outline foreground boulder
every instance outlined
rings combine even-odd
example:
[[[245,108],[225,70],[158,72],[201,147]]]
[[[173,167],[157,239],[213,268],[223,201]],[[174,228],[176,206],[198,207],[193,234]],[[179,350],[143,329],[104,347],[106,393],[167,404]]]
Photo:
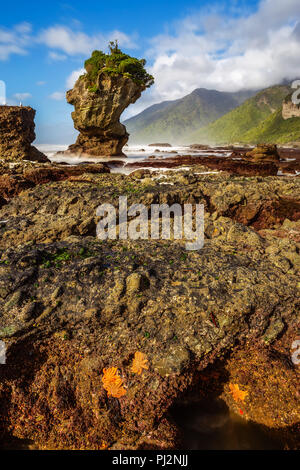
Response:
[[[234,254],[234,239],[208,241],[202,251],[188,254],[180,243],[162,247],[161,242],[108,243],[102,244],[91,237],[74,238],[64,242],[22,247],[4,252],[1,259],[0,276],[0,306],[3,313],[0,323],[0,338],[7,346],[7,364],[0,366],[1,431],[25,439],[32,439],[39,448],[100,449],[174,448],[178,446],[178,431],[168,416],[169,409],[191,389],[210,400],[211,386],[206,393],[207,381],[225,392],[228,405],[235,412],[272,429],[293,428],[299,420],[297,405],[297,371],[289,359],[289,351],[275,355],[274,345],[287,324],[295,332],[299,305],[296,272],[285,273],[272,261],[258,237],[255,247],[251,241],[255,234],[249,231],[238,254]],[[237,342],[240,346],[230,366],[230,376],[226,375],[224,359]],[[251,372],[257,362],[261,367],[263,374],[256,379]],[[247,368],[247,352],[251,349],[256,359]],[[269,366],[273,368],[270,383],[264,378]],[[259,403],[267,397],[268,404],[261,414]],[[208,364],[217,366],[212,377],[207,369]]]
[[[9,161],[22,160],[28,160],[42,162],[48,161],[48,158],[31,144],[35,139],[35,128],[34,119],[36,111],[30,107],[6,106],[0,106],[0,159],[4,159]]]
[[[53,174],[26,169],[22,172],[35,187],[22,191],[1,209],[0,266],[0,340],[6,344],[6,364],[0,365],[0,440],[11,436],[34,441],[37,448],[90,449],[169,449],[180,446],[182,436],[172,417],[172,407],[191,399],[189,394],[210,404],[215,397],[222,399],[234,414],[260,425],[268,432],[278,434],[287,447],[296,448],[299,417],[298,366],[291,361],[291,349],[298,332],[299,316],[299,275],[300,265],[299,242],[299,179],[274,177],[237,177],[226,174],[203,174],[200,170],[165,172],[153,177],[147,172],[129,176],[92,171],[88,174],[88,164],[84,173],[67,177],[56,168]],[[119,194],[128,194],[128,204],[143,203],[149,208],[154,203],[185,203],[202,202],[205,206],[205,246],[199,251],[187,252],[182,240],[109,240],[102,242],[95,237],[97,220],[96,209],[103,202],[113,203],[117,207]]]

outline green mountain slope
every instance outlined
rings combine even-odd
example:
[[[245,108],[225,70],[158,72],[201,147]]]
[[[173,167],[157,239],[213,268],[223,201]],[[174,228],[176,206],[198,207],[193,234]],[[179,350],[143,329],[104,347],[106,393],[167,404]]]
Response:
[[[188,133],[212,122],[238,106],[255,93],[252,91],[246,91],[234,93],[221,92],[201,88],[195,90],[190,94],[178,100],[165,102],[151,106],[136,116],[125,121],[124,123],[130,135],[130,143],[152,143],[156,141],[169,142],[173,144],[181,143]]]
[[[300,141],[300,118],[296,117],[285,120],[282,117],[282,108],[281,108],[265,120],[257,127],[252,129],[244,135],[245,142],[253,143],[257,143],[261,142],[283,144],[291,142],[295,142]]]
[[[282,105],[283,100],[290,92],[290,87],[283,85],[271,87],[260,92],[246,101],[241,105],[209,125],[201,128],[196,131],[191,133],[184,141],[191,143],[197,142],[214,144],[242,142],[247,143],[255,143],[260,139],[259,134],[262,129],[262,123],[276,113]],[[274,127],[275,123],[273,121],[272,128],[273,135],[275,131]],[[267,138],[267,130],[265,133]],[[283,124],[281,123],[283,130]]]

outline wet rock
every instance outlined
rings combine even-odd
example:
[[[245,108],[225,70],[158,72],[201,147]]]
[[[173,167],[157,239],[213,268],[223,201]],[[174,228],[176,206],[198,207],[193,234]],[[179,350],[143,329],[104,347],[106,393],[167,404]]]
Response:
[[[193,144],[189,146],[190,149],[197,150],[206,150],[212,148],[208,145],[200,144]]]
[[[153,363],[154,370],[156,370],[161,376],[165,377],[171,374],[177,374],[182,372],[188,363],[189,359],[189,351],[185,348],[178,346],[172,346],[167,356],[159,359]]]
[[[268,331],[272,336],[271,329],[275,332],[277,339],[271,341],[268,335],[263,342],[254,346],[247,342],[243,350],[236,348],[227,363],[226,370],[228,377],[223,396],[226,402],[233,411],[249,420],[253,421],[264,426],[264,431],[268,430],[270,435],[278,438],[283,448],[298,449],[299,412],[297,404],[299,400],[298,383],[299,379],[296,365],[292,363],[290,349],[297,334],[297,328],[296,324],[289,326],[284,333],[278,336],[278,331],[283,331],[282,322],[278,316],[272,321]],[[238,384],[239,388],[246,391],[248,396],[243,400],[235,400],[230,392],[229,383]]]
[[[168,143],[153,143],[148,145],[150,146],[148,147],[172,147],[172,145]]]
[[[125,166],[132,168],[146,167],[153,168],[174,168],[182,166],[187,166],[204,165],[209,169],[213,169],[225,171],[231,174],[249,176],[262,176],[277,175],[278,167],[272,162],[264,162],[258,163],[247,161],[228,159],[211,156],[182,155],[177,157],[157,158],[154,159],[149,157],[148,159],[132,163],[129,163]]]
[[[24,190],[35,186],[55,181],[62,181],[72,177],[80,176],[86,173],[96,174],[103,173],[109,173],[110,169],[104,164],[89,164],[85,165],[82,165],[70,167],[66,167],[62,165],[52,166],[46,165],[42,167],[32,168],[23,167],[21,172],[14,174],[11,170],[7,169],[8,173],[0,175],[0,195],[3,199],[2,205],[6,202],[5,200],[15,196]]]
[[[263,144],[259,145],[251,151],[246,153],[245,157],[254,162],[268,162],[270,161],[275,162],[279,162],[280,158],[277,148],[277,145],[267,144]]]
[[[95,174],[100,173],[109,173],[110,171],[108,167],[104,164],[99,163],[97,164],[93,164],[81,165],[69,167],[59,166],[54,166],[46,168],[39,168],[32,170],[24,172],[24,176],[26,180],[31,182],[35,184],[43,184],[47,183],[51,181],[62,181],[66,179],[70,176],[78,176],[87,173]]]

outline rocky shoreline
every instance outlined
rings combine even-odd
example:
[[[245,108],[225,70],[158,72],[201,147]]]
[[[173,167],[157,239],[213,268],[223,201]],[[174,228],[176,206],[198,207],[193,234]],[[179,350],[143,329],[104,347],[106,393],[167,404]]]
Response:
[[[299,448],[299,368],[291,361],[291,346],[299,332],[300,210],[300,179],[294,175],[277,176],[278,171],[298,172],[299,158],[297,152],[279,149],[280,161],[262,163],[206,156],[178,156],[150,159],[129,165],[134,171],[129,175],[111,173],[106,163],[71,166],[58,164],[21,162],[12,166],[3,162],[0,171],[0,250],[0,338],[7,345],[7,363],[0,366],[1,439],[15,438],[32,441],[39,449],[166,449],[181,448],[184,440],[181,427],[173,420],[172,409],[187,402],[221,399],[231,412],[246,421],[260,425],[266,433],[279,439],[283,448]],[[127,195],[129,204],[142,203],[149,207],[154,203],[203,203],[205,207],[205,246],[198,252],[186,252],[183,240],[114,240],[102,242],[96,238],[96,207],[107,201],[117,207],[119,195]],[[104,372],[116,368],[118,386],[123,393],[108,395]],[[143,354],[145,368],[138,374],[133,367],[137,351]]]
[[[191,145],[190,150],[195,152],[202,151],[201,155],[192,153],[188,154],[180,154],[172,155],[173,152],[169,152],[169,155],[162,158],[161,155],[150,155],[146,159],[133,162],[128,162],[112,161],[111,164],[128,168],[174,168],[184,166],[192,167],[196,165],[203,165],[208,169],[226,171],[233,175],[256,176],[267,176],[276,175],[280,172],[287,174],[299,174],[300,170],[300,150],[291,148],[278,148],[275,146],[265,146],[266,152],[274,150],[274,154],[268,155],[268,152],[258,160],[256,157],[258,151],[260,151],[260,147],[249,149],[249,147],[226,147],[208,148],[204,146],[199,146]]]

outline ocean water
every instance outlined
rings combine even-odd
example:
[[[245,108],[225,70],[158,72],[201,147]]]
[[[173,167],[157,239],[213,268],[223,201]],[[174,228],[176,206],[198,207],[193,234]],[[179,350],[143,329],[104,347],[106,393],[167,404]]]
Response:
[[[160,147],[151,147],[147,145],[133,146],[127,146],[122,149],[126,157],[80,157],[76,155],[56,155],[58,151],[62,151],[66,150],[68,146],[66,145],[40,144],[35,146],[41,151],[53,162],[60,163],[67,163],[73,165],[77,165],[86,162],[106,162],[110,167],[112,173],[117,173],[128,174],[135,170],[135,168],[126,168],[126,166],[120,166],[110,165],[111,160],[127,163],[131,163],[143,160],[153,155],[160,158],[175,157],[181,155],[185,155],[189,154],[197,156],[203,155],[208,156],[214,156],[225,157],[229,156],[231,152],[217,150],[202,150],[192,151],[188,146]],[[159,168],[160,171],[171,170],[168,168]]]
[[[171,411],[171,416],[183,433],[183,448],[190,450],[267,450],[284,449],[285,443],[277,435],[276,439],[267,429],[262,426],[244,419],[238,415],[230,411],[225,403],[221,400],[217,398],[210,398],[197,403],[175,406]]]
[[[226,158],[231,155],[232,151],[223,150],[218,148],[211,148],[207,150],[194,150],[186,146],[161,147],[159,146],[151,147],[147,145],[134,145],[123,147],[124,157],[80,157],[76,155],[56,155],[58,151],[64,151],[69,147],[66,145],[40,144],[35,146],[41,151],[53,162],[60,163],[67,163],[71,165],[77,165],[86,162],[106,162],[110,168],[111,173],[129,174],[137,169],[135,168],[126,168],[126,164],[144,160],[151,156],[162,158],[174,157],[182,155],[207,156],[213,156]],[[296,171],[295,174],[283,173],[280,169],[278,172],[278,176],[298,176],[300,171]],[[154,166],[150,168],[146,167],[144,169],[154,170],[159,169],[160,173],[166,170],[171,170],[175,171],[175,169],[165,168],[156,168]],[[115,161],[124,162],[124,165],[119,166],[110,162]],[[296,158],[290,158],[285,161],[292,161]],[[232,160],[239,160],[242,158],[236,157]],[[139,167],[139,169],[143,169],[143,167]],[[152,161],[155,165],[155,160]]]

